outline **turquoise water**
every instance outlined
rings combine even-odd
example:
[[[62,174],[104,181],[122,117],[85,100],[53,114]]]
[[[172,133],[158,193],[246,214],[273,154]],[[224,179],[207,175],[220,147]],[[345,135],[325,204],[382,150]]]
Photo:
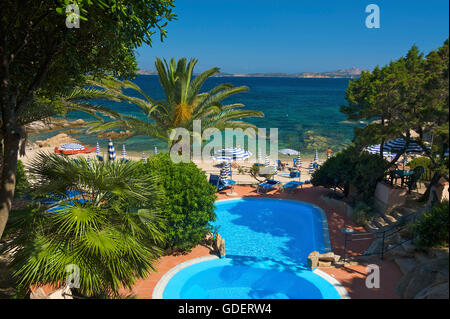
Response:
[[[279,149],[286,148],[292,148],[301,150],[303,154],[311,154],[317,149],[322,153],[330,146],[335,152],[350,143],[353,136],[353,128],[360,124],[346,121],[346,116],[339,112],[340,105],[345,104],[345,91],[348,85],[349,79],[314,79],[245,77],[241,78],[215,77],[207,80],[202,91],[206,91],[221,83],[231,83],[236,86],[246,85],[250,88],[249,92],[238,94],[226,99],[225,103],[244,103],[247,108],[261,111],[265,114],[265,118],[256,118],[247,120],[261,128],[278,127],[279,139]],[[163,151],[167,147],[164,143],[145,137],[134,137],[124,142],[128,151],[139,152],[152,150],[156,146]],[[150,96],[155,99],[163,99],[164,95],[159,83],[157,76],[142,76],[137,77],[134,81]],[[136,106],[130,104],[105,101],[99,101],[98,104],[104,105],[125,114],[140,116],[141,114]],[[72,135],[83,143],[94,146],[98,139],[105,149],[107,144],[106,140],[80,133]],[[67,117],[71,119],[83,118],[89,120],[89,116],[82,113],[72,112]],[[44,139],[55,134],[53,133],[31,135],[32,140]],[[126,92],[138,96],[134,91],[130,90]]]
[[[225,240],[226,258],[201,262],[185,268],[176,273],[168,283],[163,293],[164,298],[176,299],[180,298],[217,299],[247,299],[251,298],[266,299],[317,299],[324,298],[337,299],[341,296],[330,283],[307,268],[306,261],[308,254],[313,251],[326,252],[329,247],[329,241],[324,230],[323,216],[321,210],[309,204],[295,201],[252,198],[216,202],[217,219],[213,225],[219,227],[218,231]]]

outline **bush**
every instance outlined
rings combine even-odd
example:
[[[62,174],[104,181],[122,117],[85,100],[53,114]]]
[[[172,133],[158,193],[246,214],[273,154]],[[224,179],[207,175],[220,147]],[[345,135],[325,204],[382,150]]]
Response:
[[[17,163],[16,178],[15,193],[15,197],[24,196],[22,195],[26,194],[29,189],[30,185],[27,178],[24,166],[22,162],[23,161],[18,160]]]
[[[329,159],[317,170],[312,175],[311,183],[315,186],[323,186],[329,188],[336,186],[340,188],[344,191],[345,196],[348,195],[350,183],[356,188],[356,196],[355,200],[360,201],[369,202],[372,200],[376,187],[377,182],[382,179],[387,162],[378,155],[362,152],[357,146],[350,146]]]
[[[421,247],[426,248],[426,247],[447,246],[448,248],[449,242],[449,201],[444,202],[435,204],[430,212],[424,214],[423,219],[416,223],[414,228],[416,236],[415,242]]]
[[[372,206],[364,202],[358,202],[355,206],[353,210],[353,213],[352,218],[355,223],[360,226],[364,226],[370,219],[373,214],[374,210]]]
[[[148,159],[148,161],[142,165],[142,174],[152,173],[157,173],[160,177],[160,183],[165,193],[165,197],[162,210],[167,219],[166,240],[166,245],[165,249],[171,249],[188,250],[196,246],[206,235],[210,228],[209,227],[210,222],[215,220],[214,203],[217,199],[216,192],[216,188],[209,183],[205,174],[193,163],[173,163],[168,154],[161,153]]]

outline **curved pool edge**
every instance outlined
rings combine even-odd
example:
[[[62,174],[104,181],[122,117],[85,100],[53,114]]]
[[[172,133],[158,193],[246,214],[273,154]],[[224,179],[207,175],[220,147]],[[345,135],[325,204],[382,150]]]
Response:
[[[237,197],[217,200],[214,202],[222,202],[238,200],[253,200],[251,199],[267,200],[286,201],[298,203],[299,202],[307,204],[319,211],[322,222],[322,229],[324,244],[324,248],[325,252],[331,252],[332,250],[327,216],[323,208],[309,202],[304,201],[300,200],[290,199],[278,198],[274,198],[260,197],[254,196],[256,197]]]
[[[152,295],[152,299],[163,299],[163,293],[168,283],[173,276],[180,271],[185,268],[198,263],[202,262],[221,258],[213,254],[208,256],[204,256],[192,259],[179,264],[175,266],[165,273],[158,282],[153,291]]]
[[[213,255],[195,258],[184,262],[172,268],[161,277],[154,289],[152,295],[152,299],[163,299],[163,294],[166,287],[169,282],[177,273],[183,269],[192,265],[206,261],[220,259],[220,257]],[[319,269],[315,268],[312,272],[319,276],[330,283],[336,290],[341,298],[342,299],[351,299],[346,289],[340,282],[330,275]]]

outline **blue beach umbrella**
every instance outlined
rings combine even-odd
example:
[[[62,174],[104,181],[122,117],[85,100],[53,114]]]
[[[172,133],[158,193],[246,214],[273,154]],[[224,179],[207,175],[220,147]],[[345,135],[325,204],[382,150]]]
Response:
[[[99,155],[100,155],[100,147],[98,142],[97,140],[96,149],[96,154]]]
[[[262,153],[260,149],[258,151],[258,162],[261,163],[262,161]]]
[[[122,157],[125,158],[127,157],[126,148],[125,149],[125,144],[123,144],[122,151]]]
[[[227,180],[230,174],[228,170],[228,167],[226,162],[222,167],[220,173],[220,177],[219,177],[221,181],[223,181]]]
[[[298,155],[296,159],[296,166],[300,167],[301,165],[301,157],[300,152],[299,150]]]
[[[363,149],[369,153],[374,154],[380,154],[380,144],[375,144],[377,145],[372,145],[368,146],[365,148]],[[383,152],[383,156],[386,157],[392,158],[396,156],[396,154],[394,153],[388,152],[384,150]]]
[[[83,150],[85,147],[83,145],[76,143],[66,143],[59,146],[60,151],[61,150],[67,150],[71,151],[76,150]]]
[[[315,151],[314,162],[318,162],[319,160],[318,152],[317,149]]]
[[[384,144],[384,149],[389,152],[393,152],[397,153],[403,151],[404,149],[404,153],[408,154],[412,154],[413,153],[418,154],[423,153],[423,149],[416,143],[412,140],[411,139],[407,147],[406,146],[406,141],[402,138],[398,138],[393,140],[389,141]]]
[[[226,148],[218,151],[214,153],[213,158],[214,160],[223,162],[224,161],[231,161],[244,160],[250,157],[251,153],[240,148]]]
[[[158,154],[158,150],[156,145],[154,148],[154,154],[157,155]]]
[[[110,138],[108,145],[108,152],[109,160],[114,160],[116,159],[116,155],[113,143],[111,139]]]
[[[310,162],[309,167],[309,174],[311,175],[313,174],[315,170],[314,166],[314,162]]]
[[[145,154],[146,153],[142,152],[142,160],[146,160]]]

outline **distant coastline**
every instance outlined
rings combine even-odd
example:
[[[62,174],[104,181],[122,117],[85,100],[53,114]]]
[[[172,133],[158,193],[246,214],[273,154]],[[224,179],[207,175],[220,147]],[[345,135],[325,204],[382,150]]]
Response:
[[[223,73],[219,73],[214,77],[269,77],[292,78],[358,78],[363,70],[354,67],[350,69],[342,69],[333,71],[323,72],[310,72],[288,73],[273,72],[271,73],[255,73],[241,74]],[[136,74],[145,75],[157,75],[157,72],[152,70],[139,70]]]

